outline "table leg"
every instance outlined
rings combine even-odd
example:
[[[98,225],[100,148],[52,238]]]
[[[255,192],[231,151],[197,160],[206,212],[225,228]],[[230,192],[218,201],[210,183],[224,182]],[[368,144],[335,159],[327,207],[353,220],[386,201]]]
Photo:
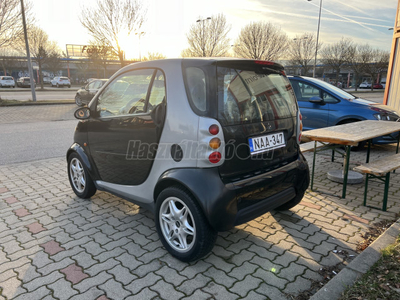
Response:
[[[311,190],[313,190],[313,182],[314,178],[315,164],[316,157],[317,147],[317,141],[314,142],[314,147],[313,162],[312,172],[311,181]]]
[[[385,181],[384,196],[383,202],[383,206],[382,210],[385,211],[387,210],[387,202],[389,186],[390,177],[390,173],[389,171],[386,175]]]
[[[343,185],[342,198],[345,198],[346,194],[347,183],[348,179],[349,163],[350,158],[351,146],[345,146],[345,151],[344,166],[343,166],[344,168],[343,173],[344,171],[343,181]]]
[[[399,132],[397,140],[397,144],[396,153],[397,155],[399,150],[400,136],[400,132]]]
[[[366,163],[369,163],[370,153],[371,144],[372,140],[370,140],[372,139],[368,140],[368,145],[367,154]]]

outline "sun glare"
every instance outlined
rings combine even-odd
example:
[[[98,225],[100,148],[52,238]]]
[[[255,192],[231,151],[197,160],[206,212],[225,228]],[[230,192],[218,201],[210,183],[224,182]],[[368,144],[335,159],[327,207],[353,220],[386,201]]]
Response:
[[[129,36],[127,32],[121,32],[118,36],[118,42],[120,47],[125,53],[125,59],[138,59],[139,57],[139,44],[138,37],[132,32]]]

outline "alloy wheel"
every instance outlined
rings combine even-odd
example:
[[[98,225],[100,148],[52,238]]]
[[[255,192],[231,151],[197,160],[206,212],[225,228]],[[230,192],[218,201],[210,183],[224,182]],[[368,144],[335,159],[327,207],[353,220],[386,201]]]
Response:
[[[170,197],[165,199],[160,208],[159,215],[159,220],[162,233],[168,244],[175,250],[179,252],[187,252],[194,246],[196,239],[196,228],[193,216],[187,205],[181,200],[175,197]]]
[[[70,175],[73,186],[79,193],[83,193],[85,189],[86,184],[86,180],[85,173],[83,167],[81,163],[78,158],[74,158],[71,160],[70,167]]]

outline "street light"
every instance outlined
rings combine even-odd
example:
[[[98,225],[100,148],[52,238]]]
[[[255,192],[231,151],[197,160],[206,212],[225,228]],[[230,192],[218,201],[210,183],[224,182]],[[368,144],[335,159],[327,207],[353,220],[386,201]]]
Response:
[[[316,63],[317,59],[318,45],[319,38],[320,24],[321,15],[322,5],[322,0],[320,0],[319,13],[318,24],[317,35],[316,44],[315,57],[313,71],[313,76],[315,79]],[[311,0],[306,0],[309,1],[313,1]]]
[[[135,35],[138,35],[139,41],[139,61],[141,61],[141,53],[140,40],[141,36],[145,34],[145,32],[136,32]]]
[[[204,22],[208,20],[211,20],[211,17],[207,17],[206,19],[199,19],[196,21],[197,23],[202,22],[202,45],[203,57],[205,57],[205,48],[204,33]]]

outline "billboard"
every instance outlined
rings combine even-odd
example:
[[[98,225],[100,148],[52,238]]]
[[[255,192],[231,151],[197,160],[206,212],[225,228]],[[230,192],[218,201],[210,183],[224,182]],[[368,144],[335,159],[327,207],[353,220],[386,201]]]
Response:
[[[66,47],[67,56],[70,58],[87,58],[92,53],[101,53],[105,55],[110,52],[111,48],[111,47],[102,46],[84,45],[67,44]]]

